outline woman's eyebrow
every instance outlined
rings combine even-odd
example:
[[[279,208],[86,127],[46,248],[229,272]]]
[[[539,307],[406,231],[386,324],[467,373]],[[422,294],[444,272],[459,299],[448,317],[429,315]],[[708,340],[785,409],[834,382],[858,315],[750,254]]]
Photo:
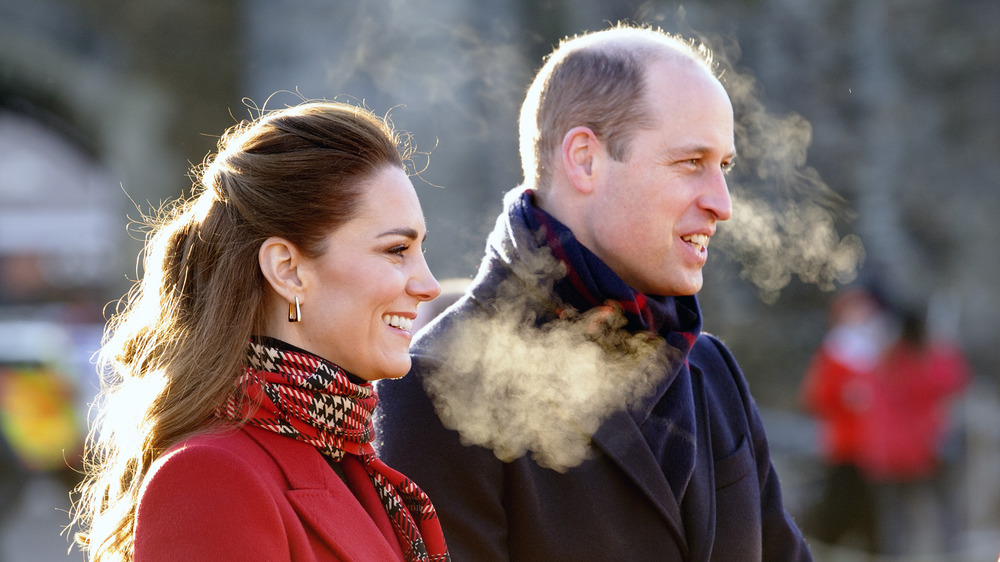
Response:
[[[418,233],[415,229],[407,227],[400,227],[398,228],[394,228],[383,232],[376,236],[379,238],[389,236],[403,236],[412,240],[416,240],[418,237]]]

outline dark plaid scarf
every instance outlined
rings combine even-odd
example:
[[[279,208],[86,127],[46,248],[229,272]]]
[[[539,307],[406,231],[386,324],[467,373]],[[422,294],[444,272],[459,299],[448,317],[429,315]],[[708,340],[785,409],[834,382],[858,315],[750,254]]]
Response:
[[[632,408],[631,413],[663,470],[678,501],[682,499],[693,472],[695,457],[695,423],[694,404],[687,356],[701,329],[700,311],[695,296],[669,297],[645,295],[631,288],[599,258],[577,240],[569,229],[552,216],[535,205],[532,190],[511,193],[506,202],[506,217],[502,216],[491,240],[491,259],[507,261],[541,246],[547,246],[555,257],[566,266],[566,275],[555,282],[553,290],[561,307],[570,307],[582,312],[598,307],[620,308],[627,321],[625,329],[632,333],[647,332],[659,335],[674,349],[663,380],[650,398]]]
[[[334,461],[340,461],[346,453],[360,458],[388,514],[407,561],[445,561],[450,559],[436,512],[428,496],[413,482],[378,459],[371,444],[374,430],[372,415],[379,399],[371,382],[355,383],[343,369],[317,356],[273,338],[254,338],[249,346],[248,363],[238,381],[238,393],[217,410],[218,417],[235,420],[247,419],[247,423],[308,443]],[[260,406],[250,414],[248,407],[259,400]]]

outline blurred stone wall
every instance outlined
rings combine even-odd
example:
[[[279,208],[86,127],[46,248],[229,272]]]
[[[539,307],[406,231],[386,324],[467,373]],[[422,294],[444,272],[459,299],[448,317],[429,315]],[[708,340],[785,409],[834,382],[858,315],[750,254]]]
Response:
[[[100,295],[108,300],[118,299],[136,276],[135,257],[141,246],[142,233],[126,231],[127,223],[154,209],[165,199],[174,197],[190,186],[186,173],[190,162],[197,162],[216,144],[218,134],[234,121],[226,109],[240,102],[238,77],[244,72],[240,60],[239,19],[234,1],[123,2],[119,3],[49,0],[28,3],[5,0],[0,1],[0,109],[24,115],[40,126],[63,135],[92,158],[105,174],[106,203],[115,211],[114,240],[110,245],[119,249],[120,255],[104,255],[104,265],[116,271]]]
[[[511,0],[500,2],[372,0],[366,3],[252,0],[97,3],[79,0],[0,1],[0,105],[55,121],[105,166],[121,221],[120,281],[107,291],[114,299],[127,285],[139,244],[125,234],[126,218],[190,187],[185,171],[214,147],[219,132],[266,103],[271,107],[306,98],[358,99],[413,135],[419,149],[430,153],[427,169],[415,180],[429,224],[428,259],[439,278],[473,276],[503,192],[520,182],[515,119],[528,79],[559,37],[626,19],[704,37],[729,66],[729,85],[751,95],[736,105],[739,112],[767,112],[769,125],[788,126],[796,146],[773,145],[804,159],[790,170],[806,180],[805,187],[763,179],[747,157],[732,184],[754,216],[762,209],[774,214],[774,244],[742,239],[744,246],[715,245],[702,298],[707,329],[723,337],[735,350],[762,405],[791,408],[807,359],[822,337],[831,286],[851,279],[851,264],[818,286],[807,269],[779,260],[784,253],[815,260],[799,242],[815,211],[835,244],[859,235],[866,253],[858,280],[876,280],[893,301],[921,307],[930,301],[951,304],[944,325],[965,345],[979,376],[997,377],[1000,361],[994,349],[1000,337],[997,243],[1000,229],[992,215],[1000,208],[1000,114],[1000,3],[990,0],[717,0],[682,6],[678,2],[609,0]]]

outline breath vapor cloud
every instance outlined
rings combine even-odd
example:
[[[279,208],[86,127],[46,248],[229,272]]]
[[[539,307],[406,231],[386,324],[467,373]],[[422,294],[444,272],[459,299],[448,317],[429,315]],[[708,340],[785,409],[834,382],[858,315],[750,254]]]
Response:
[[[495,312],[465,318],[460,329],[452,331],[440,369],[424,381],[444,425],[459,432],[463,443],[491,449],[500,460],[510,461],[528,453],[539,465],[562,472],[583,462],[591,455],[591,439],[607,416],[649,396],[663,377],[676,352],[658,335],[625,331],[626,320],[620,310],[613,307],[600,307],[581,313],[572,311],[551,322],[538,323],[542,303],[552,303],[551,285],[566,269],[544,248],[527,266],[537,272],[547,272],[538,286],[524,285],[533,274],[515,275],[504,281],[498,289]]]
[[[717,238],[719,247],[742,266],[741,276],[755,284],[764,302],[774,302],[794,276],[825,290],[832,290],[837,283],[848,283],[855,278],[866,255],[860,237],[854,234],[841,235],[837,229],[837,221],[851,218],[846,202],[825,184],[817,170],[807,165],[807,151],[812,139],[812,127],[806,119],[796,113],[781,117],[768,113],[757,95],[755,82],[751,75],[739,73],[728,64],[722,78],[734,105],[738,165],[730,183],[734,209],[732,219],[721,225]]]

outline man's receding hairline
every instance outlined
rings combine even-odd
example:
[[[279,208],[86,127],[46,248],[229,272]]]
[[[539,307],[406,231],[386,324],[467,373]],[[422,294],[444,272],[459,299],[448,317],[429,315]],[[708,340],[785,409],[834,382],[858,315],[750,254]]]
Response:
[[[578,38],[582,44],[565,49],[563,56],[576,52],[590,52],[626,56],[635,56],[642,69],[641,88],[641,99],[636,102],[643,107],[643,114],[650,110],[647,78],[651,67],[658,62],[669,64],[674,71],[682,71],[685,66],[705,71],[707,77],[718,80],[711,64],[711,54],[707,60],[699,52],[697,46],[687,42],[679,36],[664,34],[655,35],[640,28],[632,28],[624,29],[617,28]],[[624,133],[624,147],[629,147],[635,130]],[[598,40],[585,41],[600,34],[609,35]],[[641,123],[636,129],[644,129]]]
[[[610,54],[635,55],[646,65],[656,58],[687,60],[704,67],[711,72],[712,57],[711,51],[706,48],[707,56],[699,52],[699,46],[691,43],[679,36],[642,28],[614,28],[594,33],[564,39],[553,54],[562,59],[574,52],[598,52]]]

